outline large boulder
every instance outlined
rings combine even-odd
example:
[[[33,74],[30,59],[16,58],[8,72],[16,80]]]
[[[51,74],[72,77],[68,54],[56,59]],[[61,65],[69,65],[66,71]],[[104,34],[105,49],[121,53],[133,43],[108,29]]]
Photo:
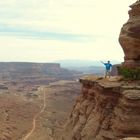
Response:
[[[137,1],[129,7],[132,9],[128,12],[129,14],[129,19],[123,26],[120,33],[119,40],[120,43],[123,49],[125,55],[124,60],[125,58],[124,65],[126,67],[132,68],[139,67],[140,67],[140,0]]]

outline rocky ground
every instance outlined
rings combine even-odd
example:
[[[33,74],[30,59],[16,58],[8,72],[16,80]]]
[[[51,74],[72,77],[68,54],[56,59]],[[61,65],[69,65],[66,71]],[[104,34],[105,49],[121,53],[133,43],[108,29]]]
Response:
[[[11,84],[10,84],[5,88],[4,84],[1,83],[0,97],[0,132],[0,140],[27,140],[25,137],[32,131],[33,123],[34,120],[35,122],[35,127],[32,133],[28,138],[28,140],[52,140],[53,138],[58,136],[61,130],[64,123],[68,117],[73,105],[76,97],[79,95],[80,91],[80,86],[78,82],[74,81],[58,81],[60,82],[55,82],[45,86],[44,85],[32,86],[33,87],[29,86],[31,88],[22,88],[16,87],[18,85],[11,86]],[[45,101],[45,105],[44,107],[44,103]],[[21,87],[22,84],[20,83]]]
[[[60,82],[51,83],[49,86],[45,87],[46,97],[46,107],[44,111],[37,120],[37,126],[34,133],[29,139],[30,140],[45,140],[45,139],[49,140],[53,140],[59,136],[60,136],[60,133],[69,115],[69,112],[71,112],[75,99],[79,94],[81,92],[79,91],[80,87],[79,83],[72,81],[58,81]]]
[[[17,95],[19,94],[14,93],[14,90],[12,93],[9,91],[1,91],[0,96],[0,134],[0,140],[17,140],[21,139],[23,135],[27,133],[31,126],[31,122],[34,115],[35,114],[40,110],[41,100],[43,99],[39,98],[29,99],[25,96]]]

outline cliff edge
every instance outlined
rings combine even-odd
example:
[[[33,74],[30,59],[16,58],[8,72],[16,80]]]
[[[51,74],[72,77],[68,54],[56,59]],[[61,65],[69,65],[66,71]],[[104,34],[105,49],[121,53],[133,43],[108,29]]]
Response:
[[[126,140],[135,140],[140,139],[140,80],[136,76],[140,74],[140,0],[138,0],[130,6],[129,16],[129,20],[123,26],[120,33],[119,40],[125,55],[124,62],[122,66],[123,70],[127,70],[122,74],[126,79],[125,75],[130,76],[135,72],[136,74],[134,79],[131,79],[131,81],[120,81],[120,78],[116,79],[110,78],[111,79],[106,79],[99,77],[93,76],[85,77],[80,79],[80,83],[82,84],[81,96],[77,99],[69,118],[64,128],[62,135],[60,139],[63,140],[121,140],[119,139]],[[138,71],[134,71],[135,68]],[[130,68],[128,69],[123,69],[125,68]],[[134,81],[135,78],[137,81]]]
[[[112,82],[106,79],[99,78],[97,77],[92,76],[88,77],[85,77],[80,79],[80,83],[82,84],[82,91],[81,89],[82,94],[76,101],[76,102],[65,127],[62,135],[61,140],[116,140],[127,137],[135,137],[140,138],[140,82],[132,82],[130,83],[122,81],[116,81]]]

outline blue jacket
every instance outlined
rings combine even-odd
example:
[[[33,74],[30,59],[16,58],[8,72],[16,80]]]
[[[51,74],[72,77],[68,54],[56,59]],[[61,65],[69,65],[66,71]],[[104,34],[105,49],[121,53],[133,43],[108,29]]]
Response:
[[[106,68],[106,70],[110,70],[112,66],[112,64],[108,63],[104,63],[104,64]]]

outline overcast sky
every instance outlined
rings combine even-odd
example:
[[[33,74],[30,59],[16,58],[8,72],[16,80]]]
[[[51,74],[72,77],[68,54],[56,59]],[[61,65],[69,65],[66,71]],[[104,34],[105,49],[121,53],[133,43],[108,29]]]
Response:
[[[123,52],[118,42],[118,37],[122,26],[128,19],[128,14],[129,6],[137,0],[134,0],[71,0],[4,0],[0,2],[0,61],[16,61],[49,62],[54,61],[60,59],[76,59],[99,60],[117,60],[122,61],[124,56]]]

